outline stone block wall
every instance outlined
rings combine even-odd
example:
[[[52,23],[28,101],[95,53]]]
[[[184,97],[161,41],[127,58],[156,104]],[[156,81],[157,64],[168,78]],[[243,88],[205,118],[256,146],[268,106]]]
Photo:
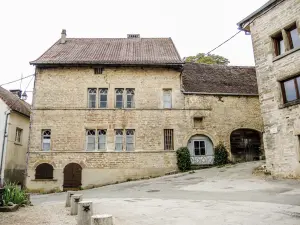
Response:
[[[256,66],[261,108],[264,124],[264,140],[267,163],[267,168],[275,175],[287,177],[300,177],[299,139],[300,131],[299,127],[300,121],[300,105],[287,106],[283,104],[283,99],[280,81],[288,79],[300,74],[300,48],[289,51],[280,56],[275,57],[274,44],[273,46],[272,36],[293,23],[297,23],[299,35],[300,33],[300,0],[286,0],[271,10],[255,20],[250,26],[253,44]]]

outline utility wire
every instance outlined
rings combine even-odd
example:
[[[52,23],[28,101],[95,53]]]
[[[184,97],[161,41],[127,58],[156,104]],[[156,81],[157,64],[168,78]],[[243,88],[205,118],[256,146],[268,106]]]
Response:
[[[240,30],[228,39],[216,47],[209,51],[206,55],[210,55],[209,54],[225,44],[226,43],[232,39],[244,30]],[[281,0],[283,1],[280,1],[276,4],[274,5],[264,12],[256,17],[250,22],[249,21],[249,25],[251,24],[257,19],[264,15],[271,10],[283,2],[285,0]]]
[[[0,85],[0,87],[5,85],[17,82],[21,80],[23,80],[30,77],[35,75],[36,74],[32,74],[25,77],[21,77],[23,78],[19,79],[5,83]]]

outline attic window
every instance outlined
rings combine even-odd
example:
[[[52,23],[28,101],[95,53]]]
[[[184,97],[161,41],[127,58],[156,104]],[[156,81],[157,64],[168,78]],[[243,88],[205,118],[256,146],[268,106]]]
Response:
[[[140,34],[127,34],[127,38],[140,38]]]
[[[94,68],[94,74],[102,74],[103,72],[103,68],[99,67],[100,68]]]

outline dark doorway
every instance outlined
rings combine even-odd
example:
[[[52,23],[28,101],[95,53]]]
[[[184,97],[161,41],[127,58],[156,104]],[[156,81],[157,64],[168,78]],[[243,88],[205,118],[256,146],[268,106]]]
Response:
[[[230,137],[231,147],[231,152],[233,161],[237,162],[241,162],[259,160],[259,156],[261,155],[260,149],[261,145],[261,137],[260,132],[254,130],[246,129],[239,129],[234,131],[233,131]]]
[[[63,186],[64,190],[69,189],[79,189],[81,186],[82,172],[82,168],[79,164],[75,163],[71,163],[67,165],[66,165],[64,169],[64,182]]]

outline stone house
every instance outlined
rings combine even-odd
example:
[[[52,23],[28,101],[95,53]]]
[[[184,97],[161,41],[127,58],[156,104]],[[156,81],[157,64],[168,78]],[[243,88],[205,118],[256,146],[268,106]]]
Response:
[[[28,189],[62,189],[94,186],[147,177],[163,175],[177,170],[175,150],[183,146],[188,146],[192,154],[193,163],[205,165],[213,162],[213,147],[220,142],[224,142],[230,153],[232,137],[236,155],[246,157],[259,149],[262,126],[254,68],[215,66],[192,64],[184,64],[170,38],[142,38],[138,35],[128,35],[128,38],[67,38],[64,30],[60,39],[40,57],[31,64],[36,66],[36,74],[31,121],[30,148],[27,182]],[[246,148],[245,142],[254,143],[250,148]],[[252,160],[258,156],[252,156]]]
[[[0,88],[0,122],[1,126],[0,133],[0,144],[1,148],[0,153],[0,183],[3,184],[3,182],[11,182],[23,185],[24,183],[24,177],[26,166],[26,154],[28,150],[29,129],[30,117],[30,106],[28,103],[21,99],[21,90],[11,90],[11,92],[1,87]]]
[[[260,102],[264,126],[264,147],[266,155],[267,169],[274,175],[288,177],[300,177],[300,116],[300,9],[300,0],[272,0],[238,23],[239,28],[251,33],[255,58]]]

